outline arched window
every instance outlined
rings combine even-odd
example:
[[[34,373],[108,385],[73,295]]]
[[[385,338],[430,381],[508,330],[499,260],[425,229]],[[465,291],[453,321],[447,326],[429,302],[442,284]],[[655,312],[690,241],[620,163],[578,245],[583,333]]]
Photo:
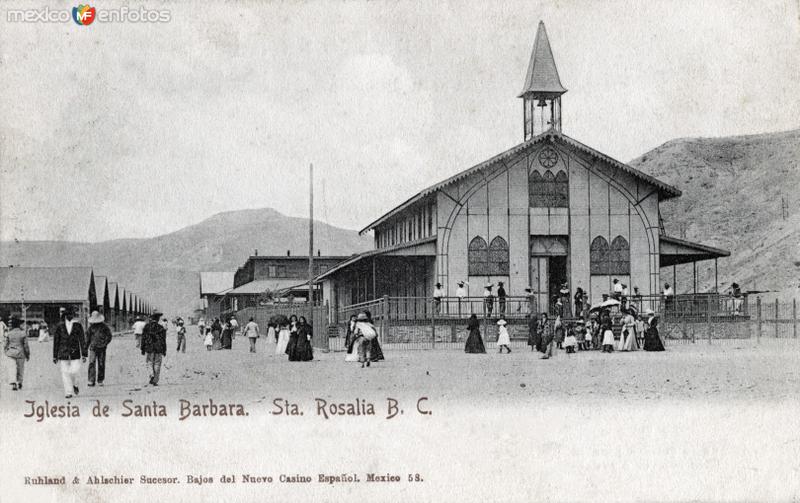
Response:
[[[531,172],[529,179],[529,205],[532,207],[568,207],[569,200],[568,181],[568,177],[565,171],[559,170],[555,176],[551,170],[546,170],[543,176],[537,170]]]
[[[630,275],[630,251],[629,244],[623,236],[616,236],[611,244],[609,256],[609,274],[626,275]]]
[[[562,169],[556,174],[553,187],[554,191],[554,202],[553,206],[558,207],[568,207],[569,199],[569,187],[567,174]]]
[[[507,243],[501,236],[496,236],[492,241],[489,247],[489,274],[492,275],[504,276],[509,274],[509,248]]]
[[[481,236],[477,236],[469,243],[468,250],[468,274],[471,276],[482,276],[489,275],[489,248],[486,241]]]
[[[595,275],[608,275],[609,247],[608,241],[603,236],[597,236],[592,242],[590,246],[590,274]]]

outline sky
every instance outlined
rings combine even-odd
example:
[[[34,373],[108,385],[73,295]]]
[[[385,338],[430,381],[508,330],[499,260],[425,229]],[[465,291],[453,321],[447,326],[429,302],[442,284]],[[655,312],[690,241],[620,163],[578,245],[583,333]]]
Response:
[[[0,239],[90,241],[153,236],[169,233],[223,211],[268,207],[293,216],[308,215],[308,164],[315,164],[315,217],[337,226],[358,230],[420,190],[522,142],[523,134],[521,92],[539,19],[545,22],[562,83],[569,90],[562,99],[564,133],[625,163],[673,138],[729,136],[800,128],[800,15],[797,1],[608,1],[466,2],[301,2],[129,3],[134,7],[167,10],[170,22],[156,23],[22,23],[9,20],[8,9],[69,10],[75,5],[64,1],[0,3]],[[101,8],[112,9],[124,4],[108,1]]]

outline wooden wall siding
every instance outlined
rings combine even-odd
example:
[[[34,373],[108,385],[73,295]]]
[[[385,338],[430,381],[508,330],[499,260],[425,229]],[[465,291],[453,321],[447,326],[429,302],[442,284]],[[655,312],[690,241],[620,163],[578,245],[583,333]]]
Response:
[[[612,277],[617,277],[631,288],[637,285],[643,294],[657,293],[659,288],[658,245],[658,197],[653,188],[630,175],[569,147],[558,144],[537,145],[494,167],[461,180],[438,192],[436,204],[436,224],[438,232],[436,263],[436,280],[442,283],[447,295],[455,295],[456,281],[469,279],[468,245],[477,235],[488,242],[500,235],[509,245],[509,267],[507,275],[488,275],[479,282],[474,277],[468,294],[481,295],[484,281],[504,281],[509,295],[522,295],[530,282],[530,235],[561,235],[570,237],[567,270],[572,291],[579,286],[589,292],[593,301],[610,290]],[[628,242],[630,253],[630,274],[611,274],[596,276],[590,275],[590,248],[592,239],[601,235],[611,244],[618,235]],[[569,185],[569,206],[565,208],[554,207],[538,208],[529,206],[529,173],[535,171],[543,175],[548,169],[554,173],[565,172]],[[537,159],[541,148],[553,148],[558,154],[557,164],[545,169]]]

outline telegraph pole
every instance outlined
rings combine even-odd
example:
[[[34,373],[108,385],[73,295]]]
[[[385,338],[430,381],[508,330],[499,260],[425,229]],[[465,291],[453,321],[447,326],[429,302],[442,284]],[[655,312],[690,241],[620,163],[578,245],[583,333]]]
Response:
[[[309,242],[308,265],[308,289],[309,311],[309,323],[313,324],[314,289],[313,285],[314,273],[313,265],[314,255],[314,211],[313,202],[314,198],[313,191],[313,164],[309,164]]]

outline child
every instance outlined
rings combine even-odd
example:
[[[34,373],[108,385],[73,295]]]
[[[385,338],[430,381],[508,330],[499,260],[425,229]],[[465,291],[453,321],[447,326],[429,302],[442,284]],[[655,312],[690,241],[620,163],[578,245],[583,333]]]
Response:
[[[498,330],[498,335],[497,344],[499,349],[499,353],[502,353],[503,349],[504,347],[509,354],[511,351],[509,346],[510,344],[510,337],[506,327],[507,322],[503,319],[499,319],[497,323],[499,327]]]
[[[609,353],[613,352],[614,346],[614,334],[610,323],[604,324],[602,329],[603,335],[602,344],[603,348],[602,351]]]
[[[208,352],[212,350],[213,342],[213,335],[211,331],[210,330],[205,332],[204,340],[204,344]]]
[[[577,342],[574,330],[568,330],[564,339],[564,343],[563,344],[566,350],[566,354],[575,353],[575,347],[577,346]]]
[[[587,349],[586,342],[586,332],[584,328],[584,323],[582,320],[578,320],[574,328],[575,337],[577,342],[577,349],[583,351]]]
[[[644,336],[646,328],[647,328],[644,320],[643,319],[642,315],[637,314],[635,323],[637,338],[638,347],[643,348],[644,346]]]
[[[554,335],[557,349],[562,349],[565,333],[562,320],[560,315],[557,315],[554,324]]]

